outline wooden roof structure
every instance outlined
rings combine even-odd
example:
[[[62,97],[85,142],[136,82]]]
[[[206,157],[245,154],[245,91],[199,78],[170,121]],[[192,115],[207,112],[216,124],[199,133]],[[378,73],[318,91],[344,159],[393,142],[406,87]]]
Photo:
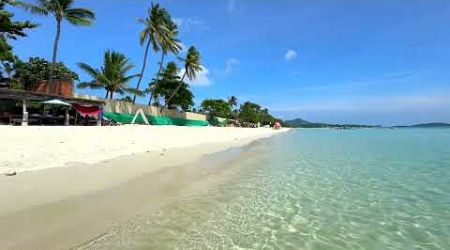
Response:
[[[0,99],[18,100],[37,101],[46,101],[52,99],[58,99],[70,103],[76,103],[84,105],[95,105],[99,106],[104,104],[104,100],[87,99],[76,97],[78,98],[72,97],[70,98],[58,95],[35,92],[23,90],[10,89],[4,88],[0,88]]]

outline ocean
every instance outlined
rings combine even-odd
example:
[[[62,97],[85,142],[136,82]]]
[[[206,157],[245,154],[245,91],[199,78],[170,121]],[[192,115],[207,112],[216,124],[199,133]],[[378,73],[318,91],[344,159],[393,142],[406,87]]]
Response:
[[[176,167],[158,178],[170,179],[173,174],[187,182],[180,187],[168,190],[165,197],[152,204],[152,210],[145,210],[115,224],[108,233],[79,248],[82,249],[346,249],[450,249],[450,129],[368,129],[350,130],[300,129],[259,141],[243,148],[233,149],[221,154],[209,156],[194,165]]]

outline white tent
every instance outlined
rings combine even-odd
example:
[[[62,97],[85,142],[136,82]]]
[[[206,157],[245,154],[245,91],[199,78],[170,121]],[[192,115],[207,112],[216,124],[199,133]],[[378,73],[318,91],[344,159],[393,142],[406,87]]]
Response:
[[[55,105],[64,106],[68,107],[72,105],[71,104],[60,100],[58,99],[51,99],[53,100],[49,100],[42,102],[42,104],[49,105]],[[69,125],[70,121],[69,113],[69,109],[66,109],[65,112],[65,118],[64,125],[67,126]]]
[[[51,99],[53,100],[49,100],[42,102],[43,104],[54,105],[69,106],[71,106],[71,104],[60,100],[58,99]]]

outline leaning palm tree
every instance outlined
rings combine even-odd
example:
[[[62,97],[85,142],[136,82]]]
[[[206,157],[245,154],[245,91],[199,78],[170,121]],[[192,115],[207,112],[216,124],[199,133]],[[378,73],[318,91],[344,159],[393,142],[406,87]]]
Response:
[[[90,82],[85,82],[78,84],[78,88],[85,88],[100,89],[102,88],[106,90],[105,100],[106,98],[113,99],[114,93],[124,94],[125,92],[142,96],[144,94],[139,91],[137,91],[133,88],[128,87],[128,82],[134,78],[138,77],[140,74],[128,75],[128,72],[134,67],[126,57],[126,56],[118,52],[107,50],[104,56],[103,66],[99,69],[97,69],[85,63],[78,63],[79,67],[94,79]]]
[[[147,42],[145,49],[142,66],[139,79],[136,87],[136,91],[139,91],[140,84],[142,80],[146,66],[148,54],[150,46],[152,46],[154,52],[158,52],[159,51],[162,38],[167,29],[166,24],[167,20],[170,20],[170,17],[165,9],[160,7],[158,3],[154,5],[153,2],[148,10],[148,16],[144,19],[138,19],[138,23],[139,22],[145,25],[144,29],[140,32],[140,42],[142,46]],[[136,95],[134,95],[133,100],[133,105],[136,100]]]
[[[178,32],[178,28],[176,24],[173,20],[168,20],[166,24],[167,29],[162,38],[160,45],[162,51],[161,54],[161,58],[159,64],[159,69],[155,79],[154,86],[152,87],[156,88],[162,71],[165,56],[169,53],[171,53],[175,55],[178,55],[181,50],[181,42],[177,38]],[[152,102],[153,94],[151,93],[150,92],[149,105],[150,106]]]
[[[184,72],[182,77],[180,83],[171,95],[166,101],[164,106],[161,111],[161,113],[166,109],[171,100],[177,93],[184,83],[184,80],[186,76],[191,81],[195,80],[198,72],[202,71],[202,67],[200,63],[201,57],[199,51],[193,46],[192,46],[188,49],[185,60],[183,58],[184,64]]]
[[[18,1],[15,5],[20,6],[34,14],[46,16],[50,14],[54,16],[56,20],[56,34],[53,46],[52,61],[50,69],[50,76],[49,83],[47,87],[47,92],[53,87],[55,64],[56,64],[58,48],[61,30],[61,24],[63,20],[65,20],[74,25],[81,26],[79,25],[87,26],[92,24],[93,20],[95,20],[95,16],[94,12],[89,9],[83,8],[73,8],[74,0],[36,0],[38,3],[34,5],[29,3]]]

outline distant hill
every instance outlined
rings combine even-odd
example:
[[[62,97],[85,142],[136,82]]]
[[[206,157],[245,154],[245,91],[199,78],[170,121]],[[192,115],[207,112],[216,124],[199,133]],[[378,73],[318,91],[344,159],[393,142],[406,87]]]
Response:
[[[300,118],[296,118],[298,119],[288,120],[284,121],[284,124],[290,127],[299,128],[331,128],[344,129],[363,128],[380,127],[378,126],[363,125],[355,124],[338,124],[320,123],[316,123],[307,121]]]
[[[435,128],[446,127],[450,127],[450,124],[446,123],[438,122],[434,122],[436,123],[426,123],[418,124],[407,126],[394,126],[392,127],[399,128]]]

